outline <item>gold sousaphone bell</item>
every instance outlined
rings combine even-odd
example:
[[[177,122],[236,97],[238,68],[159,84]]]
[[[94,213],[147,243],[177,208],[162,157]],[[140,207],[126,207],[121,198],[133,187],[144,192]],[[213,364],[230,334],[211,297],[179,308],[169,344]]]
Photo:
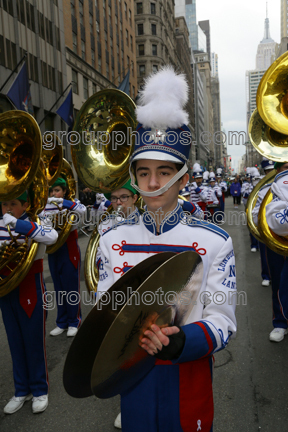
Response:
[[[255,149],[263,156],[276,162],[288,162],[288,54],[286,52],[273,63],[264,75],[259,85],[257,93],[257,108],[254,112],[250,120],[249,127],[249,134],[250,140]],[[255,225],[252,218],[252,210],[256,203],[260,188],[266,184],[274,180],[276,172],[265,177],[253,190],[247,203],[247,212],[248,226],[252,233],[259,240],[263,242],[272,250],[283,255],[288,255],[288,242],[283,238],[274,234],[267,225],[265,214],[265,207],[272,199],[272,194],[270,188],[259,210],[258,223],[258,229]]]
[[[146,353],[139,345],[145,331],[154,323],[162,327],[166,327],[170,325],[184,325],[196,302],[200,301],[199,294],[203,278],[203,267],[202,258],[195,251],[187,251],[177,254],[170,252],[160,253],[146,259],[130,269],[114,283],[93,308],[83,323],[73,341],[66,359],[63,375],[63,381],[65,389],[70,396],[78,398],[88,397],[94,395],[100,398],[109,398],[122,393],[134,385],[153,368],[156,358]],[[162,293],[160,297],[156,295],[160,288]]]

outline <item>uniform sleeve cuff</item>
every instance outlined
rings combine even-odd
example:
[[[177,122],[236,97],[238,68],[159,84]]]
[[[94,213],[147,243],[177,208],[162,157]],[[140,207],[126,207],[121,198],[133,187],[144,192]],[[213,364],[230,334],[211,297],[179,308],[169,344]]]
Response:
[[[26,236],[30,237],[38,227],[36,223],[28,221],[26,221],[18,219],[15,228],[15,232],[22,234]]]
[[[76,202],[73,202],[69,200],[63,199],[63,207],[67,209],[71,210],[76,206]]]
[[[201,321],[191,324],[182,327],[186,337],[184,347],[180,356],[177,360],[173,360],[173,363],[182,363],[197,360],[203,357],[210,355],[214,350],[217,346],[216,338],[211,330],[207,324]]]

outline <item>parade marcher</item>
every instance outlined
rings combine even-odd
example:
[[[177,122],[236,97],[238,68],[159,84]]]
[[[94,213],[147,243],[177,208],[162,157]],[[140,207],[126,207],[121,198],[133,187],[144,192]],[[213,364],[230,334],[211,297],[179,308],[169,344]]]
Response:
[[[214,172],[210,172],[209,177],[208,199],[209,204],[211,201],[213,207],[210,208],[208,203],[209,212],[211,213],[213,223],[221,223],[222,221],[222,216],[219,212],[221,211],[220,208],[220,198],[222,198],[222,193],[221,189],[216,181],[216,178]]]
[[[261,268],[262,286],[270,286],[270,272],[267,260],[267,248],[265,244],[261,242],[259,242],[260,255],[261,259]],[[252,212],[253,220],[257,227],[258,224],[258,215],[261,204],[266,194],[271,187],[271,183],[270,183],[263,186],[258,193],[258,198],[255,206]],[[269,173],[274,167],[274,162],[267,159],[263,158],[261,165],[264,171],[265,175],[269,174]],[[278,259],[282,262],[282,258],[276,254],[279,258]],[[269,254],[275,254],[272,250]],[[270,259],[272,265],[274,259]]]
[[[273,317],[273,329],[269,336],[270,341],[279,342],[283,340],[288,331],[288,295],[287,291],[288,263],[287,259],[283,256],[274,253],[267,248],[269,268],[271,273],[272,287]],[[288,162],[284,163],[275,163],[274,167],[278,172],[271,186],[271,190],[273,194],[273,201],[266,206],[266,218],[269,228],[276,234],[280,236],[288,236],[288,220],[287,216],[288,202]]]
[[[233,196],[233,198],[234,208],[238,208],[238,205],[240,205],[241,197],[241,186],[239,182],[238,183],[237,178],[233,178],[234,182],[231,184],[230,189],[231,196]]]
[[[221,189],[222,193],[222,198],[221,196],[219,200],[220,202],[220,209],[224,214],[225,210],[225,195],[227,192],[227,184],[222,178],[222,168],[218,168],[217,171],[217,179],[218,185]]]
[[[207,211],[206,210],[207,195],[208,191],[206,187],[202,185],[203,176],[203,172],[199,164],[195,163],[193,166],[193,178],[195,181],[191,183],[190,188],[190,202],[193,204],[197,203],[203,212]]]
[[[80,273],[81,257],[78,242],[77,224],[73,224],[70,233],[65,243],[53,253],[48,255],[49,266],[54,285],[57,305],[57,317],[56,322],[57,326],[50,333],[51,336],[57,336],[67,330],[67,336],[72,338],[76,334],[81,323],[80,281]],[[79,200],[72,201],[65,199],[66,194],[68,191],[66,180],[59,176],[52,188],[52,196],[48,198],[48,201],[44,210],[41,214],[48,215],[58,214],[61,222],[65,221],[65,217],[69,216],[69,211],[81,218],[86,214],[86,207],[81,204]],[[77,297],[79,301],[75,301]]]
[[[246,207],[247,202],[250,192],[251,194],[252,189],[251,178],[250,174],[251,168],[247,166],[245,178],[242,184],[241,191],[242,196],[243,200],[243,203],[246,209]],[[246,192],[247,189],[247,194]]]
[[[249,173],[250,171],[250,183],[248,180],[248,184],[246,187],[244,194],[246,198],[246,200],[245,207],[246,207],[248,199],[250,195],[254,188],[257,184],[259,182],[260,176],[258,169],[254,167],[251,167]],[[260,248],[258,240],[254,237],[252,233],[249,231],[250,238],[251,242],[250,241],[251,252],[255,253],[255,252],[259,251]]]
[[[134,185],[145,201],[148,210],[141,216],[139,224],[120,223],[116,230],[107,230],[100,239],[103,278],[97,289],[101,292],[105,291],[121,276],[113,270],[122,266],[125,259],[129,266],[134,266],[148,257],[160,252],[170,251],[179,252],[196,249],[201,254],[204,266],[204,276],[199,295],[205,291],[212,297],[219,290],[236,288],[235,273],[235,265],[232,241],[228,234],[222,229],[204,221],[181,223],[183,211],[177,202],[179,192],[188,182],[187,161],[191,145],[184,144],[180,138],[183,131],[189,135],[188,116],[182,109],[188,98],[188,88],[184,75],[176,75],[172,68],[167,67],[148,78],[141,96],[141,105],[137,110],[139,139],[131,159],[130,172]],[[139,341],[142,348],[150,355],[156,357],[156,365],[136,385],[121,394],[122,432],[166,432],[170,430],[177,432],[190,429],[211,432],[213,425],[212,354],[225,347],[236,330],[235,305],[229,305],[227,301],[217,305],[212,301],[205,302],[204,308],[199,300],[182,327],[173,326],[160,329],[155,323],[144,332],[144,337]],[[163,145],[156,137],[156,129],[176,134],[176,143]],[[149,146],[143,137],[146,131],[152,131]],[[152,217],[161,209],[160,217]],[[134,184],[135,176],[138,186]]]
[[[26,191],[17,199],[1,202],[3,218],[0,220],[1,232],[1,247],[5,242],[10,243],[11,239],[7,228],[8,224],[13,235],[21,235],[16,242],[24,243],[26,236],[40,244],[32,266],[30,270],[19,286],[4,296],[0,298],[0,306],[9,344],[13,365],[13,373],[15,389],[15,394],[4,408],[4,413],[12,414],[19,410],[25,402],[32,399],[32,413],[44,412],[48,405],[48,392],[49,388],[45,341],[45,323],[46,319],[45,298],[46,289],[43,278],[43,259],[45,252],[45,246],[54,244],[57,240],[58,234],[51,226],[39,225],[35,222],[31,222],[26,212],[28,205],[28,195]],[[9,276],[5,269],[1,272],[1,277]]]

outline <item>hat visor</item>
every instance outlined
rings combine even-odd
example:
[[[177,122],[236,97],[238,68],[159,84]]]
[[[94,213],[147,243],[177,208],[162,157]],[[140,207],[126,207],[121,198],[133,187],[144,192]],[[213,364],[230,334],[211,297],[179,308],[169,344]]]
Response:
[[[134,156],[134,158],[132,155],[132,162],[136,161],[137,160],[155,160],[172,162],[182,164],[184,165],[184,161],[181,160],[176,157],[166,153],[159,151],[144,151],[140,153]]]
[[[274,169],[274,168],[273,164],[272,166],[270,165],[268,166],[264,168],[263,167],[264,171]]]

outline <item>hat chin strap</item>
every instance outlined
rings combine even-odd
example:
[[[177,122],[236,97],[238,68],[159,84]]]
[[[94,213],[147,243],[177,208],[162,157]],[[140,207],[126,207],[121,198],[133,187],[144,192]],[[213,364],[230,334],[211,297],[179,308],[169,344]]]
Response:
[[[131,168],[131,164],[129,167],[129,171],[131,179],[131,186],[137,190],[142,196],[153,197],[155,197],[164,193],[165,192],[183,176],[188,170],[186,163],[185,163],[181,170],[170,180],[169,181],[166,185],[159,189],[155,191],[151,192],[144,191],[140,189],[136,184],[135,186],[135,178]]]

